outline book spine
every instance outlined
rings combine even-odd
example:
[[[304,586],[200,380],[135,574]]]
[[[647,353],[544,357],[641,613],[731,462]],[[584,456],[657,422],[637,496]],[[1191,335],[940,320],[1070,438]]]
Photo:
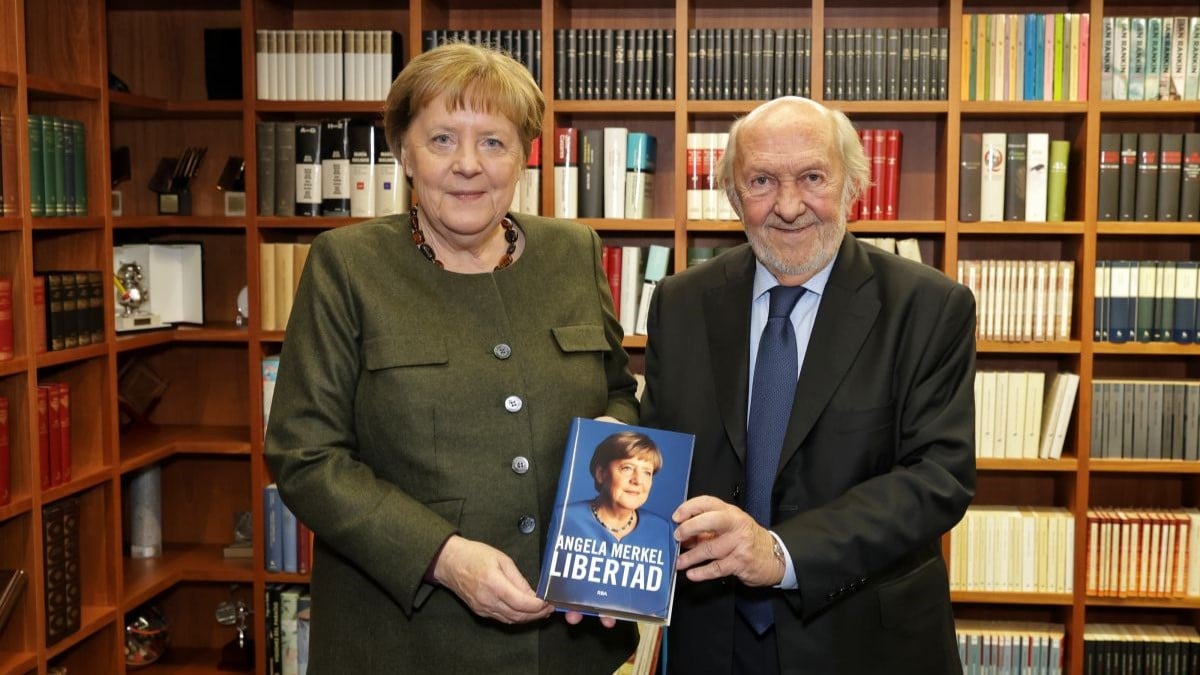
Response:
[[[1183,133],[1163,133],[1161,137],[1159,159],[1157,206],[1156,221],[1179,221],[1179,215],[1183,142]]]
[[[578,135],[579,143],[579,203],[578,208],[580,218],[604,218],[604,182],[603,129],[588,129]]]
[[[0,395],[0,507],[10,503],[12,495],[10,438],[9,417],[9,406],[7,397]],[[1,605],[0,608],[0,627],[3,627],[4,618]]]
[[[1050,141],[1049,170],[1047,180],[1047,222],[1061,222],[1066,220],[1066,200],[1070,143],[1064,140]]]
[[[349,175],[350,164],[349,153],[349,118],[344,118],[323,120],[319,134],[320,154],[320,193],[321,201],[319,215],[334,216],[346,216],[350,214],[351,204],[351,187]]]
[[[1200,133],[1185,133],[1183,141],[1183,152],[1181,160],[1180,220],[1187,222],[1200,222]]]
[[[571,127],[557,127],[555,132],[554,178],[555,182],[555,218],[578,218],[579,188],[579,166],[578,129]]]
[[[1034,132],[1028,134],[1027,141],[1026,184],[1025,189],[1025,221],[1030,222],[1046,222],[1048,175],[1050,163],[1050,146],[1049,135],[1045,133]]]
[[[1098,219],[1102,221],[1118,221],[1118,216],[1120,176],[1120,135],[1115,133],[1102,133],[1100,143],[1099,172],[1099,200],[1097,214]]]
[[[1007,133],[1006,164],[1004,195],[1004,220],[1011,221],[1020,221],[1024,219],[1026,210],[1026,187],[1027,133]]]
[[[1153,221],[1157,215],[1156,202],[1158,191],[1158,180],[1160,137],[1159,133],[1138,133],[1137,176],[1135,195],[1135,221]]]
[[[980,192],[982,180],[982,135],[978,133],[962,133],[960,145],[959,195],[959,222],[978,222],[980,218]]]
[[[655,137],[640,131],[628,134],[625,182],[626,201],[625,206],[625,217],[639,219],[650,217],[653,203],[654,179],[657,153]]]
[[[322,200],[321,125],[317,123],[295,123],[295,184],[295,216],[321,216]]]
[[[991,132],[982,134],[982,149],[980,203],[980,220],[986,222],[997,222],[1004,220],[1004,188],[1006,181],[1006,163],[1005,159],[1006,143],[1004,133]]]

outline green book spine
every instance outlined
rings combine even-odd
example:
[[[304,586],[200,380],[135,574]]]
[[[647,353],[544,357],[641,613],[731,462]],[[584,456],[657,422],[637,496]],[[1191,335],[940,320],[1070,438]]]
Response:
[[[1058,75],[1063,72],[1064,31],[1064,14],[1054,14],[1054,43],[1053,66],[1053,101],[1063,101],[1063,85],[1062,78]]]
[[[42,123],[40,115],[30,114],[28,118],[28,131],[31,192],[30,196],[31,210],[33,217],[41,217],[46,215],[45,208],[44,169],[42,154]]]
[[[44,199],[44,215],[52,217],[59,215],[56,209],[56,203],[59,197],[56,193],[54,151],[54,119],[49,116],[41,116],[42,128],[42,133],[41,137]]]
[[[1067,181],[1067,172],[1070,149],[1070,142],[1063,140],[1050,141],[1050,166],[1047,189],[1047,222],[1060,222],[1065,221],[1065,208]]]
[[[67,205],[65,195],[65,173],[66,169],[65,162],[65,151],[64,136],[67,131],[67,121],[61,118],[55,117],[51,118],[53,122],[52,140],[54,173],[53,177],[54,185],[53,215],[61,217],[67,215]]]
[[[75,200],[75,215],[88,215],[89,211],[88,192],[87,165],[86,130],[83,121],[72,121],[71,126],[71,132],[74,137],[74,145],[75,149],[74,164],[70,169],[74,172]]]

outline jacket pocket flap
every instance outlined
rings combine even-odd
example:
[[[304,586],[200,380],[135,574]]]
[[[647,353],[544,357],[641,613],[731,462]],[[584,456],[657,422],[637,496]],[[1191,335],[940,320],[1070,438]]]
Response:
[[[388,337],[374,338],[366,340],[363,349],[366,370],[376,370],[396,367],[444,364],[448,362],[448,355],[444,342],[439,338],[407,336],[403,337]]]
[[[553,334],[561,350],[567,352],[611,351],[611,346],[606,339],[603,327],[599,325],[576,325],[556,327],[552,328]]]
[[[937,606],[948,597],[947,579],[939,556],[930,559],[898,578],[882,583],[877,590],[881,613],[881,622],[884,627],[894,627],[906,623],[930,608]]]

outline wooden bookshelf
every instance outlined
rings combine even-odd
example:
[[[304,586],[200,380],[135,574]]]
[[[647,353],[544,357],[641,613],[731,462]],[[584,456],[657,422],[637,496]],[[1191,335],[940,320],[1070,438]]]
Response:
[[[1099,100],[1101,16],[1198,15],[1189,0],[1057,0],[1048,4],[977,0],[813,0],[799,4],[765,0],[660,0],[600,2],[433,0],[339,2],[335,0],[215,0],[193,9],[136,0],[0,0],[0,115],[23,131],[31,113],[81,119],[87,130],[88,211],[83,217],[31,217],[28,135],[16,133],[16,157],[5,159],[18,178],[17,213],[0,214],[0,275],[14,278],[15,359],[0,363],[0,394],[9,398],[13,500],[0,508],[0,567],[24,567],[31,581],[0,638],[0,675],[38,673],[58,664],[77,672],[123,673],[124,614],[154,600],[173,623],[170,656],[142,673],[215,673],[219,649],[234,633],[211,619],[217,603],[236,596],[253,605],[254,640],[264,646],[267,583],[303,583],[308,577],[265,572],[261,489],[271,480],[262,456],[261,359],[279,352],[283,332],[262,330],[258,317],[260,243],[310,241],[320,230],[353,225],[362,219],[225,216],[221,194],[212,187],[226,156],[245,157],[247,208],[256,206],[256,123],[378,114],[381,101],[262,101],[255,89],[255,29],[391,29],[402,35],[406,60],[421,50],[423,29],[541,29],[542,78],[548,104],[543,140],[542,213],[553,212],[552,128],[622,126],[655,134],[660,149],[656,196],[647,220],[585,219],[609,244],[672,245],[676,270],[686,265],[687,247],[735,244],[745,240],[738,222],[686,219],[686,133],[722,131],[759,102],[687,100],[687,31],[694,28],[801,27],[812,31],[811,96],[822,101],[824,29],[829,28],[945,27],[950,33],[947,101],[826,101],[864,126],[902,128],[900,219],[849,223],[855,234],[917,237],[934,266],[952,275],[959,260],[1018,258],[1074,260],[1076,275],[1071,340],[1036,344],[979,342],[980,369],[1072,370],[1082,377],[1063,460],[980,460],[977,503],[1066,507],[1075,515],[1073,594],[954,593],[955,611],[964,617],[1054,621],[1067,625],[1065,673],[1083,675],[1083,626],[1090,621],[1163,622],[1200,626],[1200,599],[1102,599],[1086,595],[1086,510],[1095,506],[1200,507],[1200,467],[1180,462],[1129,462],[1090,459],[1091,381],[1105,377],[1200,378],[1200,345],[1103,343],[1092,340],[1094,263],[1112,258],[1200,260],[1200,224],[1097,222],[1099,133],[1143,130],[1200,131],[1200,101],[1131,102]],[[200,240],[205,246],[205,325],[118,336],[107,318],[105,342],[63,351],[37,352],[31,275],[49,269],[110,269],[113,244]],[[993,102],[961,100],[962,16],[969,13],[1089,12],[1091,21],[1088,98],[1078,102]],[[984,131],[1046,131],[1071,143],[1066,223],[958,223],[960,134]],[[651,28],[675,30],[674,100],[555,100],[553,30],[568,28]],[[44,637],[42,506],[75,495],[82,499],[83,617],[81,630],[49,648]],[[37,457],[36,386],[51,379],[72,384],[73,477],[63,485],[41,490]],[[162,465],[165,554],[152,561],[130,559],[125,540],[128,480],[152,463]],[[160,216],[146,184],[159,159],[190,145],[208,146],[189,216]],[[203,37],[206,28],[241,28],[241,97],[235,100],[207,100]],[[154,427],[121,427],[117,400],[120,372],[134,361],[148,364],[169,386],[148,417]],[[253,559],[222,558],[236,511],[251,511],[256,535]],[[129,147],[132,179],[120,183],[125,215],[110,215],[110,151]],[[242,286],[248,287],[251,320],[237,327],[233,300]],[[636,368],[643,364],[644,335],[625,338]],[[110,70],[130,87],[128,93],[107,89]],[[116,307],[111,290],[105,292],[106,316]],[[258,672],[264,672],[264,649],[258,649]]]

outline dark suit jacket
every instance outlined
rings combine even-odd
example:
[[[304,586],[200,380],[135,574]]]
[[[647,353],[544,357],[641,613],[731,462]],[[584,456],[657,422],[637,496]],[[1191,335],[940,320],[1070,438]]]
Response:
[[[820,304],[802,369],[772,497],[773,529],[782,538],[794,563],[799,589],[767,591],[773,599],[782,673],[925,675],[960,672],[945,568],[938,539],[961,518],[974,493],[974,299],[968,290],[935,270],[860,244],[849,234],[842,243]],[[749,323],[755,260],[748,243],[659,284],[650,313],[642,424],[697,434],[689,495],[712,495],[740,506],[746,447]],[[694,583],[679,575],[669,642],[669,664],[673,673],[730,673],[735,594],[747,590],[733,579]]]
[[[328,231],[315,238],[288,324],[264,452],[284,502],[317,535],[312,576],[311,673],[610,673],[635,649],[636,634],[628,623],[609,631],[592,619],[570,628],[560,614],[533,624],[509,626],[476,617],[451,591],[425,583],[424,576],[442,543],[453,531],[505,551],[532,585],[536,583],[571,417],[612,416],[636,422],[635,382],[628,370],[595,233],[579,225],[531,216],[518,216],[527,241],[524,253],[512,266],[493,274],[454,274],[428,263],[412,244],[406,214]]]

